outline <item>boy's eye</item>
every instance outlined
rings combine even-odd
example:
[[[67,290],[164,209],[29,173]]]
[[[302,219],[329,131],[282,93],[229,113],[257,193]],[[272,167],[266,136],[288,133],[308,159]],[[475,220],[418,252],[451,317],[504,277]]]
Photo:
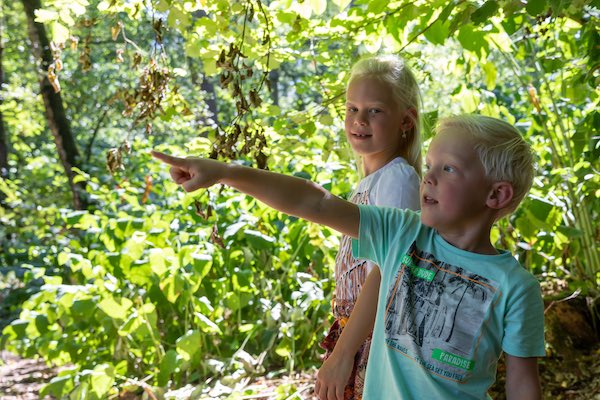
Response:
[[[357,111],[356,107],[354,107],[348,106],[347,109],[348,112],[355,112]]]
[[[444,171],[449,172],[453,172],[456,170],[451,166],[444,166]]]

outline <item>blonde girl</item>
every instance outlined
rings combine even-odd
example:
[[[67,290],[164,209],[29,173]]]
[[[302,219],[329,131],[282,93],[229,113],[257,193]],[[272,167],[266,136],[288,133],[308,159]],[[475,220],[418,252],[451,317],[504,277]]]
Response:
[[[359,183],[351,198],[354,203],[419,210],[419,186],[421,171],[420,102],[419,89],[413,74],[401,58],[393,55],[383,55],[360,59],[352,69],[346,92],[346,106],[345,133],[350,145],[359,158],[359,166],[364,177]],[[349,317],[368,274],[374,265],[369,261],[352,258],[351,238],[343,235],[335,267],[336,286],[332,304],[335,320],[321,346],[326,352],[324,359],[329,357]],[[344,399],[361,399],[370,345],[369,337],[356,355],[352,374],[344,392]]]

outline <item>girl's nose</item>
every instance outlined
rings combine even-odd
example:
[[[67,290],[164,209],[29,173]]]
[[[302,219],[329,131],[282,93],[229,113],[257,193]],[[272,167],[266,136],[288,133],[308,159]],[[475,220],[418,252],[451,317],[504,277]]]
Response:
[[[358,125],[363,126],[367,125],[367,122],[368,120],[364,112],[358,112],[355,118],[354,123]]]

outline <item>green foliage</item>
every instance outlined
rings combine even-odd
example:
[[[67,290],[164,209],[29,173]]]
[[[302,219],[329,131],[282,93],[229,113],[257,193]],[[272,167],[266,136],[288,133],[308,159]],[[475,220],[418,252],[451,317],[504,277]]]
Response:
[[[347,196],[356,180],[353,157],[343,137],[344,87],[351,64],[361,55],[378,52],[400,52],[414,69],[423,90],[424,138],[429,139],[437,118],[460,112],[478,112],[506,119],[518,126],[535,148],[538,174],[530,195],[514,215],[501,221],[493,233],[495,243],[516,253],[522,263],[542,280],[561,279],[595,297],[600,279],[597,240],[599,199],[598,92],[598,6],[590,1],[505,1],[269,1],[108,0],[67,2],[46,1],[36,17],[50,28],[57,46],[54,55],[65,66],[59,74],[66,109],[85,159],[77,179],[86,183],[91,206],[85,211],[71,211],[68,186],[45,122],[34,60],[24,60],[25,18],[17,3],[5,5],[7,28],[3,65],[6,76],[0,108],[10,139],[10,178],[0,180],[0,250],[2,309],[2,346],[30,357],[37,355],[56,365],[73,364],[44,387],[42,394],[73,398],[107,398],[122,390],[163,392],[211,377],[233,388],[244,376],[306,369],[319,364],[318,344],[327,328],[337,236],[330,231],[268,209],[253,200],[225,188],[185,195],[146,154],[153,146],[177,153],[235,158],[248,165],[265,165],[276,171],[312,179],[338,195]],[[104,164],[111,147],[123,158],[110,175]],[[278,388],[281,398],[296,395],[294,386]]]

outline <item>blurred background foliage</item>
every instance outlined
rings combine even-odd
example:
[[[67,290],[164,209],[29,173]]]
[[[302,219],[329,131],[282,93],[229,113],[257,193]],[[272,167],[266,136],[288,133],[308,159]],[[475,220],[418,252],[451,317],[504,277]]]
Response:
[[[0,323],[2,348],[65,367],[41,392],[71,399],[115,397],[126,392],[158,397],[173,396],[175,390],[192,384],[195,394],[229,395],[255,376],[280,376],[320,365],[318,344],[328,327],[333,265],[339,238],[334,232],[282,214],[224,187],[187,195],[169,180],[167,171],[148,157],[149,149],[229,160],[314,180],[344,198],[359,179],[354,158],[343,134],[344,88],[351,65],[362,55],[384,52],[401,54],[415,71],[422,88],[425,148],[439,116],[476,112],[502,118],[516,125],[533,145],[537,158],[537,176],[531,193],[514,215],[500,222],[492,234],[499,247],[510,249],[539,280],[549,301],[575,294],[587,303],[590,324],[596,329],[600,274],[598,243],[599,194],[598,91],[600,77],[598,20],[600,15],[599,1],[523,0],[384,1],[350,0],[263,1],[163,0],[25,0],[2,3],[1,36],[0,172]],[[283,399],[295,392],[292,386],[280,391]]]

